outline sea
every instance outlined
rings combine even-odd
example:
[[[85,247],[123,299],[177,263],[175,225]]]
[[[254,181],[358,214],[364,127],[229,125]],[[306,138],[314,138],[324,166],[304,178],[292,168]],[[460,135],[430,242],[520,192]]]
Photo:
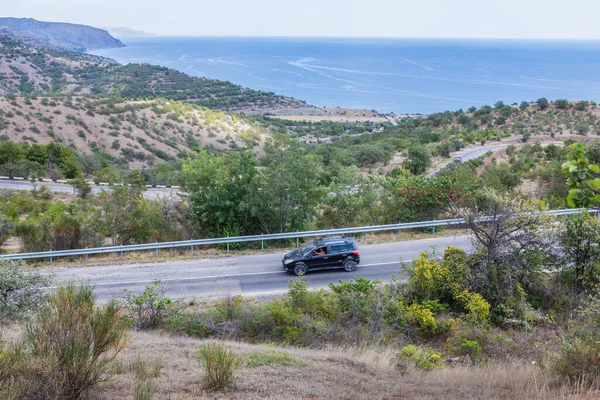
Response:
[[[435,39],[301,38],[228,37],[150,37],[124,40],[125,48],[95,50],[91,53],[111,58],[121,63],[149,63],[168,67],[196,76],[225,80],[247,87],[293,97],[316,106],[366,109],[399,114],[429,113],[494,104],[497,100],[508,104],[524,101],[533,101],[539,98],[600,101],[600,41],[443,40]]]

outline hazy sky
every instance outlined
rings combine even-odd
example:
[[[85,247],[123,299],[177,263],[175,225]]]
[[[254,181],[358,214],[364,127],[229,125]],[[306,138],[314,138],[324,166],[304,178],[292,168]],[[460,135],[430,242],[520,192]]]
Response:
[[[164,35],[342,36],[474,38],[545,38],[600,39],[600,25],[597,21],[600,10],[600,1],[596,0],[409,0],[216,0],[1,0],[0,16],[31,17],[42,20],[81,23],[96,26],[123,26]]]

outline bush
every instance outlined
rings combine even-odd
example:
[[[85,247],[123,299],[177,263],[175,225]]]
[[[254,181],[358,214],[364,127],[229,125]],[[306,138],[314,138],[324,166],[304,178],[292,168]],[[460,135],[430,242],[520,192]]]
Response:
[[[405,317],[409,325],[415,326],[420,333],[424,336],[434,336],[448,329],[449,325],[444,322],[438,322],[430,309],[415,303],[406,308]]]
[[[398,356],[397,368],[404,372],[408,371],[412,367],[416,367],[420,369],[427,370],[443,367],[443,362],[441,358],[441,354],[429,347],[423,347],[410,344],[402,348]]]
[[[43,297],[42,286],[46,284],[48,279],[36,273],[25,273],[18,263],[11,261],[0,261],[0,321],[19,318],[28,312],[34,309],[42,303]]]
[[[471,292],[464,290],[455,296],[457,302],[461,304],[465,312],[466,312],[465,319],[479,327],[484,327],[489,324],[490,316],[490,305],[480,294]]]
[[[126,341],[125,327],[121,323],[118,303],[111,301],[104,307],[96,307],[93,289],[89,287],[70,284],[58,288],[50,297],[47,305],[40,309],[32,323],[27,325],[21,342],[5,352],[0,360],[0,387],[11,385],[13,391],[19,392],[16,397],[24,399],[57,399],[74,400],[86,397],[98,384],[109,378],[111,362],[123,347]]]
[[[239,358],[221,344],[208,344],[198,350],[198,356],[202,367],[204,371],[203,384],[203,388],[207,390],[222,390],[232,386],[235,378],[235,373],[239,366]]]
[[[580,382],[586,384],[594,384],[600,375],[600,299],[591,297],[588,301],[584,301],[575,314],[575,318],[568,323],[568,328],[563,334],[563,342],[562,347],[558,353],[553,356],[551,368],[558,374],[568,378],[573,382]]]
[[[134,328],[140,330],[149,329],[154,329],[160,326],[164,323],[167,313],[168,306],[172,304],[172,300],[164,295],[169,288],[160,284],[160,280],[155,280],[153,285],[146,286],[143,295],[126,294],[125,299],[125,304],[131,322]]]

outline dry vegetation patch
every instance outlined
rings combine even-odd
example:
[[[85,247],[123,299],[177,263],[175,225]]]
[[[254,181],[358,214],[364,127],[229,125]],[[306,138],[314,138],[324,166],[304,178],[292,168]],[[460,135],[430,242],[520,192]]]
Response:
[[[334,399],[591,399],[598,398],[599,392],[574,391],[547,374],[537,365],[524,361],[493,363],[477,366],[453,366],[428,372],[412,371],[402,375],[395,368],[395,350],[391,348],[338,348],[326,350],[306,349],[292,347],[280,348],[268,345],[259,345],[228,341],[218,342],[179,337],[153,332],[138,332],[133,334],[128,345],[120,355],[118,366],[128,366],[140,357],[150,360],[162,359],[163,369],[156,381],[156,399],[202,399],[217,398],[240,399],[260,398],[277,399],[302,399],[307,398]],[[197,357],[197,349],[209,343],[222,343],[242,360],[233,388],[222,392],[209,392],[202,389],[203,372]],[[135,389],[136,376],[134,370],[123,367],[116,370],[117,374],[103,386],[99,394],[101,398],[120,399],[130,399]],[[251,364],[258,358],[272,360],[259,365]],[[279,357],[269,357],[275,352],[280,353]]]

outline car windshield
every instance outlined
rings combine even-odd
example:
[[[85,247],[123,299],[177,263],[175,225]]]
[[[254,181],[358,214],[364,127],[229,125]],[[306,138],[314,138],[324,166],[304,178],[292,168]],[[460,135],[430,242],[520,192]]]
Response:
[[[311,252],[316,249],[317,246],[316,245],[311,243],[301,248],[300,251],[303,255],[307,255]]]

